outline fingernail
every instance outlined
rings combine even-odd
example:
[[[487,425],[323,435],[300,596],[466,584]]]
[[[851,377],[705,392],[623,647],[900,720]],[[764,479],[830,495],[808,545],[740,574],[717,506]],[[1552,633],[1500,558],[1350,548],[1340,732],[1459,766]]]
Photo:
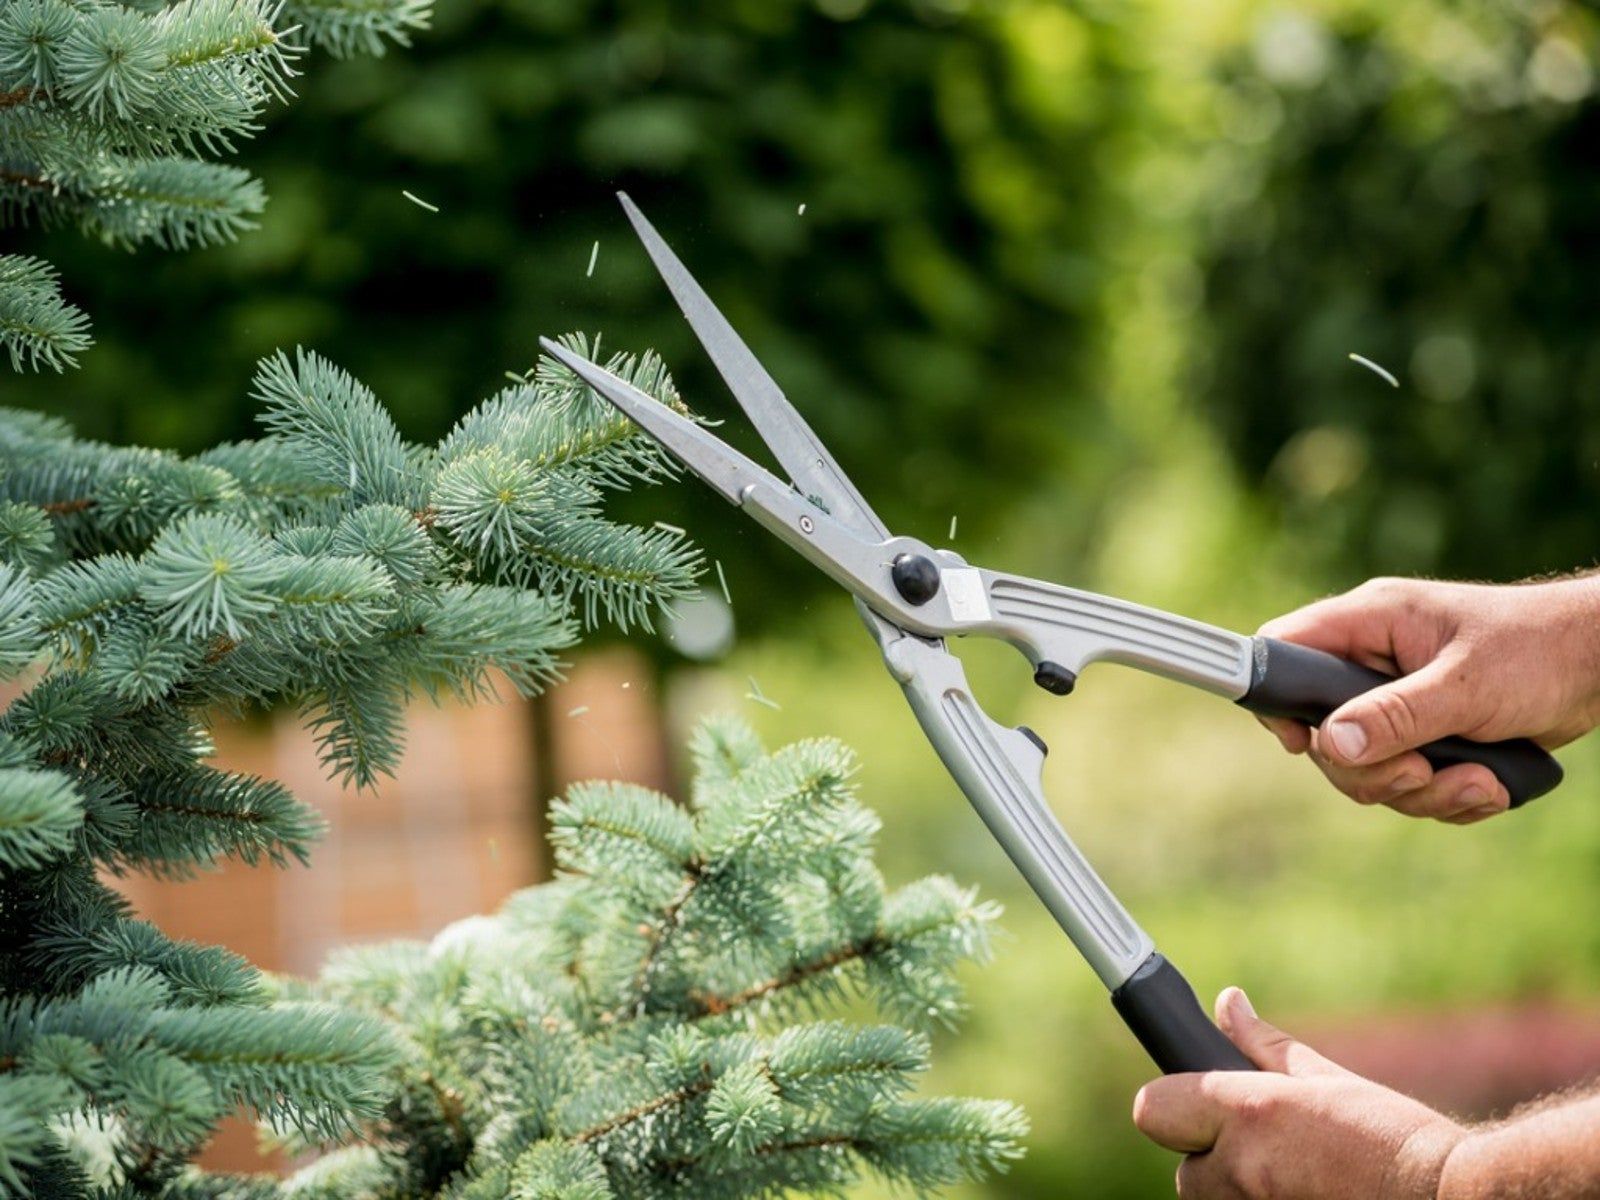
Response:
[[[1341,757],[1352,762],[1357,761],[1367,748],[1368,740],[1362,728],[1353,721],[1341,720],[1330,724],[1327,731],[1330,742]]]
[[[1399,796],[1414,791],[1423,786],[1423,780],[1413,774],[1403,774],[1395,779],[1390,786],[1389,796]]]
[[[1256,1013],[1250,1000],[1242,988],[1235,988],[1231,997],[1229,1006],[1235,1016],[1250,1019],[1256,1018]]]
[[[1468,811],[1464,815],[1467,817],[1476,819],[1481,818],[1485,818],[1497,814],[1500,810],[1499,805],[1491,803]]]
[[[1458,811],[1472,811],[1482,807],[1488,807],[1489,794],[1480,786],[1474,784],[1465,788],[1458,796]]]

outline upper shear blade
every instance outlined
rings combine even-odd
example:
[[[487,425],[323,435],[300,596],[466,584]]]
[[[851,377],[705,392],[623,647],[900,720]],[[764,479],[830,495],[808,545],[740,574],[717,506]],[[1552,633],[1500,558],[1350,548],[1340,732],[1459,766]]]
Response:
[[[801,493],[812,498],[843,524],[876,540],[887,540],[889,532],[782,391],[653,226],[625,193],[617,194],[640,239],[690,325],[742,408]]]
[[[549,338],[539,338],[543,350],[571,370],[600,395],[662,444],[671,454],[733,504],[740,504],[743,491],[753,483],[763,482],[784,491],[788,486],[749,458],[679,414],[603,368]]]

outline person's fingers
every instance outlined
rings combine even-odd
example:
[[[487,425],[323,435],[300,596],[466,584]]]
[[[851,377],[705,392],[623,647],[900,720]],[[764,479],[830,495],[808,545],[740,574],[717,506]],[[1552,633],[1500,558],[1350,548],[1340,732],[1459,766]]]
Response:
[[[1274,619],[1260,627],[1259,635],[1292,642],[1328,652],[1389,673],[1396,672],[1393,623],[1405,612],[1388,581],[1375,581],[1361,588],[1316,602]]]
[[[1414,672],[1360,695],[1333,712],[1318,730],[1317,746],[1332,762],[1345,767],[1375,764],[1445,736],[1467,732],[1472,722],[1470,708],[1477,700],[1471,688],[1463,685],[1456,656],[1445,653]]]
[[[1506,810],[1505,805],[1492,804],[1440,819],[1444,823],[1455,825],[1469,825],[1481,822]]]
[[[1275,736],[1287,751],[1293,754],[1304,754],[1310,746],[1311,734],[1309,727],[1297,721],[1284,718],[1258,717],[1260,724]]]
[[[1508,806],[1509,796],[1492,771],[1480,764],[1459,764],[1436,773],[1432,782],[1423,788],[1386,802],[1394,810],[1409,816],[1445,820],[1486,807],[1500,810]]]
[[[1242,989],[1228,986],[1219,995],[1214,1009],[1218,1025],[1234,1044],[1260,1069],[1300,1077],[1348,1074],[1344,1069],[1259,1017]]]
[[[1147,1137],[1168,1149],[1184,1153],[1202,1152],[1214,1145],[1226,1113],[1206,1083],[1207,1075],[1190,1073],[1165,1076],[1144,1086],[1135,1097],[1133,1115],[1134,1124]]]
[[[1347,766],[1332,758],[1324,747],[1324,740],[1320,731],[1313,731],[1308,754],[1334,786],[1363,805],[1390,804],[1429,785],[1434,777],[1433,768],[1419,752],[1411,751],[1368,766]]]

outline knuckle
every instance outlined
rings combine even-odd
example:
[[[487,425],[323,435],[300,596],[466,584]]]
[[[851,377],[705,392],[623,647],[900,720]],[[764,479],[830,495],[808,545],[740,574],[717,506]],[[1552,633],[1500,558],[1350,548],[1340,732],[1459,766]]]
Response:
[[[1418,727],[1418,715],[1410,698],[1403,692],[1391,689],[1379,691],[1370,698],[1368,708],[1379,730],[1395,743],[1409,743]]]
[[[1234,1119],[1247,1128],[1256,1128],[1271,1123],[1281,1110],[1282,1101],[1276,1090],[1256,1089],[1236,1098],[1232,1107]]]
[[[1351,799],[1362,806],[1372,806],[1381,803],[1388,795],[1388,786],[1382,783],[1364,778],[1347,784],[1344,789]]]
[[[1401,577],[1391,576],[1379,576],[1368,580],[1355,590],[1368,599],[1394,600],[1401,599],[1409,595],[1413,581]]]

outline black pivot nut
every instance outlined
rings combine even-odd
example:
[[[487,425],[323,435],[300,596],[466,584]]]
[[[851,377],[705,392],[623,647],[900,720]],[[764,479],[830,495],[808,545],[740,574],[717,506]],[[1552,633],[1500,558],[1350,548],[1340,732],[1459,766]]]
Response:
[[[1076,682],[1076,675],[1071,671],[1053,662],[1046,661],[1038,664],[1035,671],[1034,680],[1039,687],[1055,695],[1064,696],[1072,693]]]
[[[894,559],[891,568],[891,578],[898,592],[906,601],[914,606],[924,605],[938,593],[940,586],[940,572],[935,563],[925,556],[903,553]]]

